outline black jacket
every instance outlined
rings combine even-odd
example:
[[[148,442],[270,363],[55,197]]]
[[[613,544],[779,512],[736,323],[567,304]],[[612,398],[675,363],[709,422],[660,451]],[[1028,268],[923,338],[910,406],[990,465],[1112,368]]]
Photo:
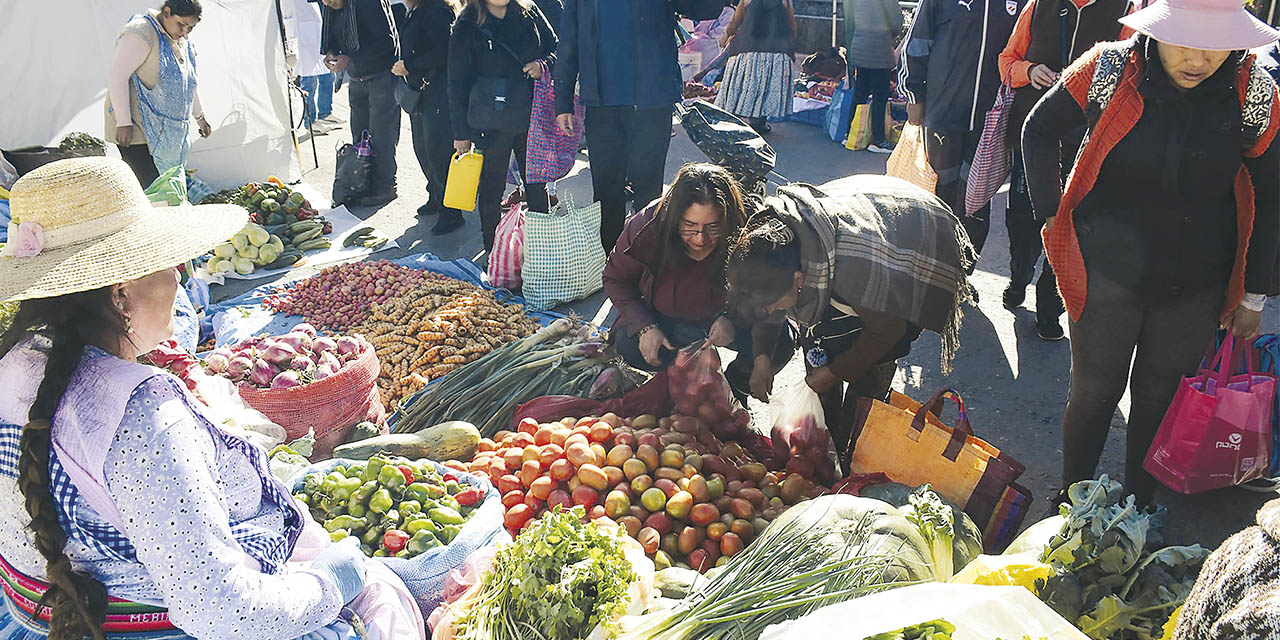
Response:
[[[455,16],[452,9],[441,0],[424,0],[418,8],[408,13],[400,30],[401,44],[401,57],[409,73],[405,81],[416,90],[422,90],[428,82],[445,82],[450,35]]]
[[[1001,81],[998,66],[998,56],[1005,47],[1015,27],[1020,8],[1019,0],[921,0],[904,44],[899,74],[899,85],[904,87],[912,103],[925,103],[925,127],[945,134],[981,130],[987,112],[993,104]]]
[[[524,73],[523,65],[540,59],[550,65],[555,62],[557,42],[555,32],[540,9],[535,5],[524,0],[512,0],[503,19],[487,16],[484,25],[477,24],[474,12],[467,10],[456,21],[449,44],[448,77],[448,93],[455,140],[475,140],[477,133],[466,124],[471,89],[477,77],[522,79],[531,83]],[[506,47],[499,46],[498,42],[506,43]],[[514,52],[514,57],[507,48]]]
[[[322,54],[338,54],[350,56],[350,63],[346,73],[355,78],[367,78],[383,73],[389,73],[396,60],[395,45],[392,38],[389,20],[384,10],[381,0],[348,0],[340,11],[322,11],[325,20],[322,27],[325,33],[324,41],[328,46],[322,46]],[[354,16],[355,35],[359,45],[350,51],[344,44],[348,39],[337,33],[349,27]],[[405,8],[402,4],[392,4],[391,9],[398,26],[403,23]]]
[[[725,5],[724,0],[565,0],[563,13],[558,29],[560,40],[555,78],[556,94],[556,112],[560,114],[573,113],[574,86],[578,86],[580,104],[590,107],[602,105],[598,61],[601,55],[618,55],[605,43],[599,42],[597,18],[597,2],[628,2],[631,10],[635,66],[635,96],[653,105],[672,104],[681,99],[683,84],[677,60],[675,33],[678,13],[697,21],[718,18]]]

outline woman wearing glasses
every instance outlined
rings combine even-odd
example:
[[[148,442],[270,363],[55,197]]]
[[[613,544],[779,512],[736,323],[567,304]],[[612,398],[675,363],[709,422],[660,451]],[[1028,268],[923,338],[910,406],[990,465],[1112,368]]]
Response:
[[[800,341],[805,356],[808,385],[822,396],[827,425],[842,456],[850,438],[853,416],[860,398],[886,399],[896,370],[896,360],[908,354],[924,328],[941,334],[944,374],[958,345],[961,303],[967,289],[966,274],[977,256],[964,229],[946,205],[934,195],[904,181],[883,176],[858,175],[817,186],[796,184],[779,188],[777,195],[766,198],[728,248],[726,278],[732,305],[744,315],[757,317],[756,331],[789,317],[802,327]]]
[[[724,270],[727,241],[746,221],[742,190],[725,168],[705,162],[683,166],[665,195],[629,220],[603,272],[604,289],[619,314],[612,333],[617,350],[632,366],[652,370],[671,364],[679,348],[706,340],[736,350],[739,356],[725,371],[736,396],[742,401],[748,392],[767,399],[774,375],[789,359],[795,343],[789,331],[775,324],[767,335],[734,323],[727,314]]]

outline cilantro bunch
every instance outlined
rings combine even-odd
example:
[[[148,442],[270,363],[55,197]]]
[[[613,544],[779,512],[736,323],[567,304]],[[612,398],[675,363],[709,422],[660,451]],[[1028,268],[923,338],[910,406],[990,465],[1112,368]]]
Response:
[[[617,529],[608,529],[584,522],[585,512],[581,506],[567,510],[557,507],[519,535],[514,543],[499,550],[491,570],[485,574],[481,593],[476,603],[460,617],[458,640],[512,640],[521,639],[578,640],[586,638],[598,625],[609,631],[614,630],[615,620],[627,610],[629,585],[639,577],[627,558]]]

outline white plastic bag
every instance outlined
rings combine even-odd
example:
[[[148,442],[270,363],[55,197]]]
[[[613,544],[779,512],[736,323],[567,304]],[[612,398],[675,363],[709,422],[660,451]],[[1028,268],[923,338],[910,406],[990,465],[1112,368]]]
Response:
[[[229,431],[268,451],[285,441],[286,433],[283,427],[273,422],[266,416],[246,403],[240,396],[234,383],[222,376],[200,375],[197,382],[195,393],[210,409],[211,415],[220,420],[220,426]]]
[[[768,627],[759,640],[780,640],[798,638],[837,638],[843,640],[858,640],[925,622],[942,619],[956,626],[953,640],[991,640],[995,638],[1030,638],[1054,640],[1088,640],[1087,636],[1056,613],[1025,588],[1017,586],[958,585],[932,582],[891,590],[824,607],[796,620]]]
[[[787,470],[798,473],[825,486],[829,486],[840,478],[838,454],[825,423],[825,415],[819,395],[801,379],[781,393],[775,394],[770,400],[769,407],[772,424],[770,436],[774,462],[788,465]]]

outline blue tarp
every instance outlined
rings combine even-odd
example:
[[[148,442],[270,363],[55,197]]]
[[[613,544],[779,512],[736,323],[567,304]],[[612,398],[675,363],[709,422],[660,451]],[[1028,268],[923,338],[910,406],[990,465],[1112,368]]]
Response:
[[[291,284],[265,284],[239,296],[210,306],[205,315],[211,319],[218,346],[230,345],[250,337],[263,334],[276,335],[282,334],[304,319],[300,316],[273,313],[262,306],[261,299],[276,292],[282,287],[288,288]],[[474,284],[488,290],[494,291],[498,301],[515,304],[525,304],[523,299],[504,289],[496,289],[486,282],[483,271],[473,262],[466,259],[442,260],[430,253],[423,253],[390,261],[397,264],[422,269]],[[554,312],[528,313],[541,324],[547,324],[563,315]]]

